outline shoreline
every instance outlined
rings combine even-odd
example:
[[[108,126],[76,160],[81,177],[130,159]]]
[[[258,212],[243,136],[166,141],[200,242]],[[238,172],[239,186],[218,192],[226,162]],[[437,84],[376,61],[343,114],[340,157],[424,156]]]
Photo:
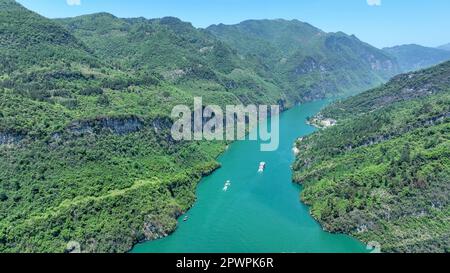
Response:
[[[190,207],[186,211],[177,218],[177,225],[172,232],[167,235],[156,240],[144,240],[134,244],[132,248],[128,251],[129,253],[133,251],[137,245],[143,244],[154,241],[161,240],[173,235],[177,231],[179,227],[180,219],[185,215],[195,206],[198,201],[198,197],[196,193],[196,199]],[[198,182],[196,186],[196,192],[204,179],[213,174],[218,170],[224,166],[219,161],[220,157],[224,155],[228,150],[235,142],[235,140],[224,147],[223,151],[217,157],[218,162],[220,165],[220,167],[212,171],[210,174],[202,176],[202,178]],[[326,231],[323,227],[320,222],[315,219],[311,213],[310,207],[299,198],[298,202],[308,207],[308,215],[313,221],[319,225],[321,230],[327,233],[332,234],[339,235],[342,233],[335,233]],[[362,246],[367,244],[366,243],[351,235],[347,234],[342,234],[350,237],[354,240],[358,241]],[[283,113],[296,107],[300,107],[301,104],[297,104],[291,108],[287,108],[281,113]],[[292,179],[290,183],[298,184],[293,181]],[[330,101],[325,105],[329,105]],[[310,134],[303,136],[304,138]],[[301,191],[296,194],[301,194]],[[307,126],[312,126],[311,124]],[[318,101],[313,101],[316,102]]]

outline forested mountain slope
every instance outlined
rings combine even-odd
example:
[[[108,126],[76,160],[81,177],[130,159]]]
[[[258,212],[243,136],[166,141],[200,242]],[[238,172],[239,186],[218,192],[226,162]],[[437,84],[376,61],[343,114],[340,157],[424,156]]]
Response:
[[[397,76],[385,85],[332,105],[323,110],[319,118],[332,118],[337,120],[337,125],[320,131],[311,136],[296,142],[300,152],[294,166],[294,179],[305,187],[301,197],[311,208],[313,216],[321,222],[326,230],[351,234],[366,242],[374,241],[380,243],[383,251],[392,252],[448,252],[450,248],[450,232],[448,224],[450,219],[449,198],[450,192],[450,61],[432,68]]]
[[[14,1],[10,0],[2,0],[0,3],[0,23],[2,30],[0,33],[0,44],[1,48],[0,55],[1,60],[0,65],[0,73],[9,73],[13,71],[26,69],[33,69],[33,66],[45,67],[49,65],[60,65],[66,62],[74,61],[95,66],[99,64],[98,60],[92,57],[88,48],[74,37],[62,27],[37,14],[24,9]]]
[[[222,102],[220,97],[228,97],[228,101],[239,101],[246,104],[255,103],[270,103],[291,104],[302,99],[298,92],[288,92],[280,86],[281,82],[268,77],[261,73],[256,73],[251,63],[243,59],[231,48],[206,31],[194,28],[191,24],[172,17],[150,20],[142,18],[122,19],[106,13],[100,13],[72,18],[56,20],[57,22],[86,44],[98,55],[126,71],[137,71],[141,73],[151,73],[166,81],[181,87],[185,90],[212,100]]]
[[[396,58],[403,72],[407,72],[427,68],[439,64],[446,61],[450,60],[450,51],[442,49],[433,48],[425,47],[418,45],[413,44],[409,45],[403,45],[389,48],[385,48],[382,50]]]
[[[158,238],[174,231],[177,217],[191,206],[195,199],[195,189],[200,177],[219,167],[215,159],[225,147],[225,142],[175,142],[170,135],[172,120],[169,116],[173,106],[180,104],[192,105],[194,96],[202,96],[205,103],[222,105],[233,104],[277,104],[286,107],[305,99],[301,93],[283,87],[283,83],[262,71],[253,70],[257,63],[244,59],[231,48],[204,30],[198,30],[174,17],[154,20],[138,19],[120,19],[104,13],[61,20],[49,20],[26,9],[12,0],[0,0],[1,12],[0,34],[2,63],[0,78],[0,252],[53,252],[72,251],[72,241],[80,243],[82,252],[124,252],[140,240]]]
[[[220,39],[235,48],[245,57],[257,61],[261,70],[267,69],[273,71],[274,75],[282,79],[293,89],[301,92],[304,97],[311,98],[321,98],[332,95],[353,94],[377,85],[387,80],[392,76],[399,73],[399,68],[394,58],[380,50],[362,42],[354,36],[350,36],[343,33],[327,33],[308,24],[295,20],[289,21],[278,19],[280,20],[249,20],[236,25],[214,25],[206,28]]]
[[[293,23],[300,43],[291,43],[289,31],[274,48],[276,54],[264,56],[266,39],[261,38],[262,52],[252,55],[219,39],[208,31],[196,29],[189,24],[172,17],[150,20],[141,18],[122,19],[103,13],[66,19],[50,20],[26,9],[12,0],[0,0],[0,155],[0,252],[54,252],[73,251],[77,241],[84,252],[125,252],[139,241],[157,239],[175,230],[177,217],[191,206],[195,199],[195,189],[200,178],[219,167],[215,159],[226,148],[223,142],[177,142],[169,135],[173,121],[169,115],[174,105],[192,105],[194,96],[202,96],[206,104],[278,104],[286,108],[298,102],[353,91],[382,82],[397,71],[396,64],[385,54],[346,34],[325,34],[311,26]]]
[[[173,106],[179,104],[192,105],[193,94],[166,80],[158,74],[118,66],[72,35],[61,25],[38,15],[9,0],[0,0],[0,33],[2,64],[0,79],[0,252],[56,252],[73,251],[78,242],[83,252],[125,252],[140,240],[158,238],[172,232],[176,225],[176,218],[193,204],[196,185],[202,176],[219,167],[215,159],[224,148],[224,143],[200,143],[176,142],[169,136],[172,120],[168,117]],[[224,103],[239,102],[235,95],[217,95],[216,99]]]

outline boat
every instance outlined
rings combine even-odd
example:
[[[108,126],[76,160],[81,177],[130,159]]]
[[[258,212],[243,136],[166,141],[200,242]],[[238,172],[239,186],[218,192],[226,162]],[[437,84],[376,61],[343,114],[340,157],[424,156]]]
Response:
[[[263,173],[266,167],[266,163],[265,162],[261,162],[259,166],[258,172],[262,173],[262,171]]]
[[[186,215],[183,220],[185,222],[189,219],[188,215],[187,217]]]
[[[226,182],[224,186],[223,191],[227,191],[228,189],[231,185],[231,181],[230,180],[226,181]]]

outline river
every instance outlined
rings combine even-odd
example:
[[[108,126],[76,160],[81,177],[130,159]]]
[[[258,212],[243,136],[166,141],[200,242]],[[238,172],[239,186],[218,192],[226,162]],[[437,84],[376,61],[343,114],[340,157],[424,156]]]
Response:
[[[246,141],[236,142],[219,158],[222,168],[202,180],[197,191],[198,200],[194,206],[187,214],[189,219],[185,222],[180,218],[178,228],[173,234],[160,240],[145,242],[135,246],[132,252],[137,253],[279,253],[326,253],[341,252],[348,253],[367,252],[364,244],[349,236],[329,233],[322,230],[321,226],[310,216],[309,208],[299,201],[301,186],[292,183],[292,172],[290,167],[294,160],[293,143],[299,137],[313,133],[315,129],[306,124],[307,117],[315,115],[326,105],[326,100],[300,105],[280,115],[280,148],[274,152],[260,152],[260,142]],[[260,161],[268,163],[265,172],[261,174],[257,172]],[[232,182],[227,191],[222,190],[227,179]]]

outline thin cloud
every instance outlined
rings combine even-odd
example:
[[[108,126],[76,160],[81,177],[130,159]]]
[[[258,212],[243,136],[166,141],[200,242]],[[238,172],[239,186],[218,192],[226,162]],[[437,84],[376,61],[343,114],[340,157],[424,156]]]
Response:
[[[70,6],[77,6],[81,5],[81,0],[66,0],[66,3]]]
[[[367,0],[367,4],[370,6],[381,6],[381,0]]]

